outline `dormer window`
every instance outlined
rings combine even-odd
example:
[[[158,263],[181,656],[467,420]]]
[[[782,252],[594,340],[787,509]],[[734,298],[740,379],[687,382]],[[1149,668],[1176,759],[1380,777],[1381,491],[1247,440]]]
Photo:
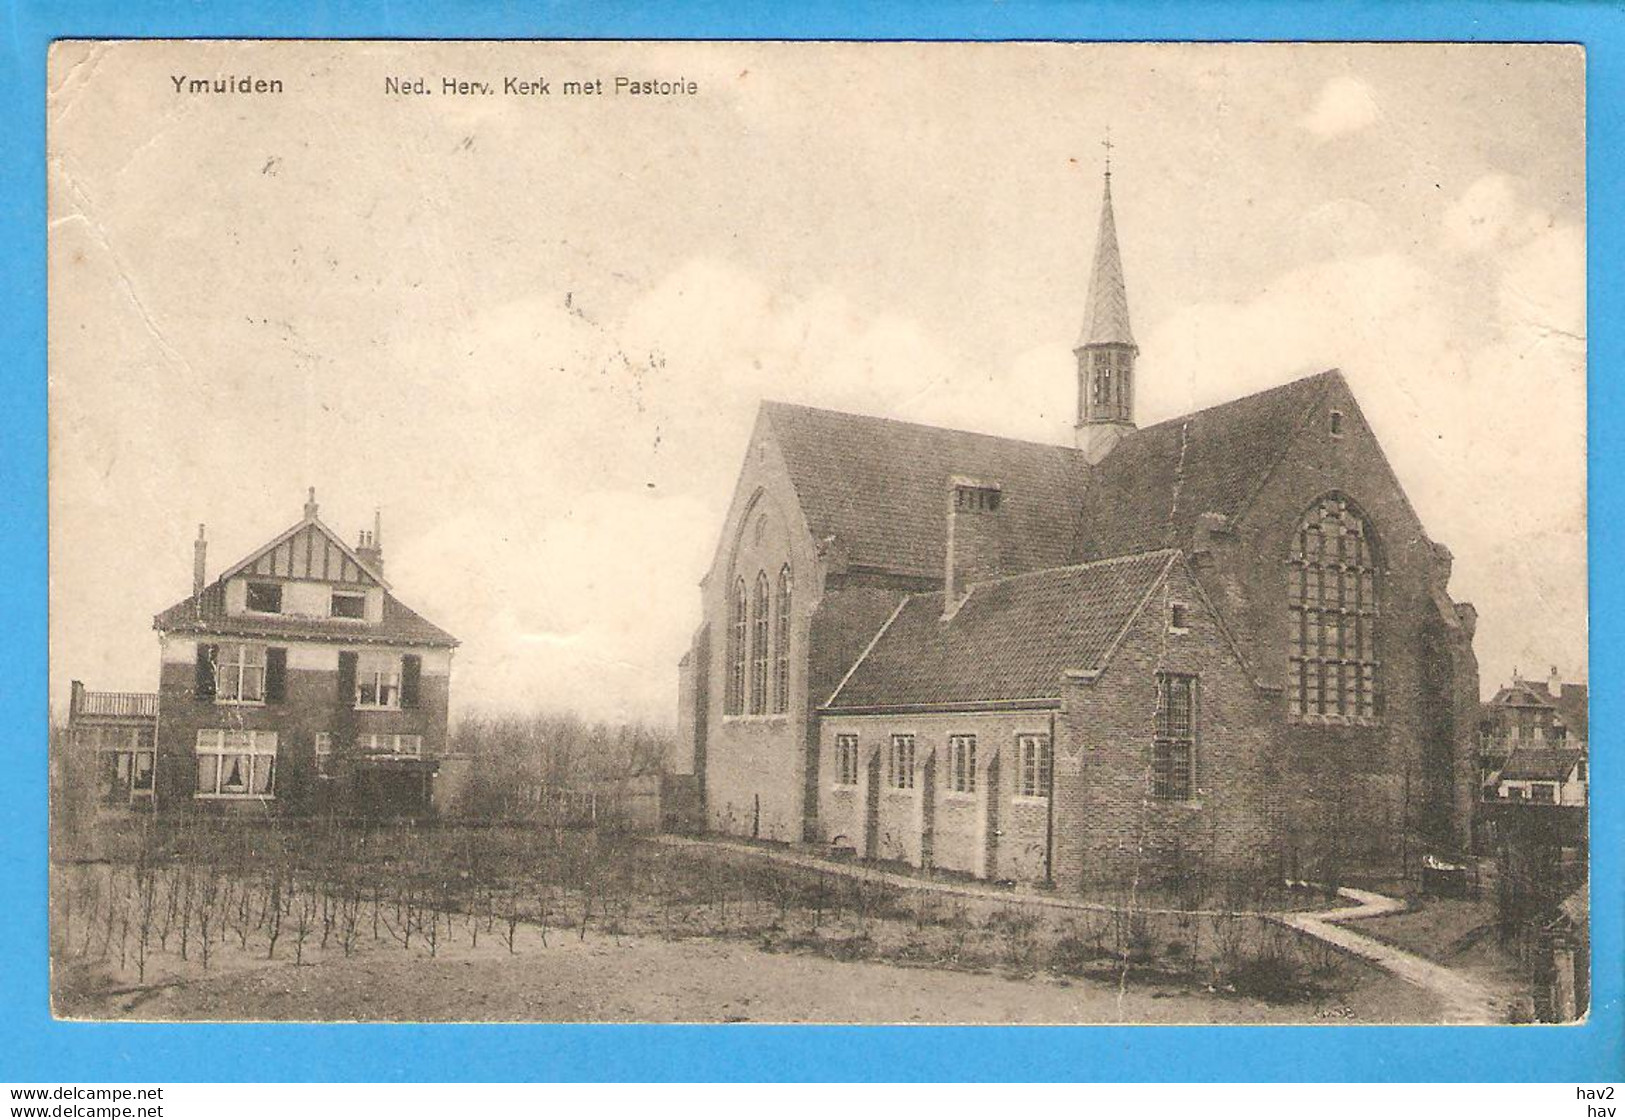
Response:
[[[246,607],[250,612],[277,614],[282,613],[282,587],[280,583],[270,582],[249,582],[246,591]]]
[[[955,508],[959,511],[995,511],[999,508],[1001,493],[997,487],[970,486],[961,485],[955,488]]]
[[[330,613],[332,617],[359,620],[364,619],[366,614],[366,596],[362,593],[334,591],[331,597]]]

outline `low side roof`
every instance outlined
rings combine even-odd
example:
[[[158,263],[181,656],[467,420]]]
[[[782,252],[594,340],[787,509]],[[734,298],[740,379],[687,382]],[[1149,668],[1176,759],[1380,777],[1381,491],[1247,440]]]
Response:
[[[1075,562],[1078,518],[1090,467],[1075,449],[776,402],[763,402],[763,412],[776,437],[808,525],[815,539],[835,538],[852,564],[905,574],[941,577],[944,563],[947,489],[951,476],[964,475],[1000,485],[1000,515],[1008,525],[1007,539],[1019,553],[1011,558],[1015,570],[1051,568]]]
[[[1066,671],[1100,671],[1125,630],[1180,555],[1177,551],[1166,550],[976,583],[953,617],[944,621],[942,593],[910,595],[826,706],[831,711],[1055,698]]]

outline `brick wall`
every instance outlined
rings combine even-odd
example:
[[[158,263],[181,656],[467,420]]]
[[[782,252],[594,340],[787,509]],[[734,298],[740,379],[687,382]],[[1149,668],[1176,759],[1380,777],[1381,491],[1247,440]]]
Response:
[[[1040,880],[1044,877],[1048,813],[1043,798],[1024,798],[1017,795],[1016,740],[1020,733],[1050,734],[1050,712],[1039,710],[951,714],[867,715],[828,715],[821,720],[819,841],[863,852],[872,833],[877,857],[921,865],[923,831],[927,831],[930,860],[933,867],[997,879]],[[893,733],[915,736],[915,782],[913,790],[888,789],[886,760]],[[949,737],[964,734],[976,735],[976,791],[967,793],[951,789]],[[838,785],[836,736],[855,733],[859,746],[859,783],[855,788]],[[880,784],[874,820],[868,821],[870,773]]]
[[[1450,572],[1447,559],[1426,536],[1347,387],[1338,379],[1292,442],[1285,459],[1229,531],[1209,538],[1210,552],[1197,560],[1201,581],[1223,609],[1261,680],[1282,687],[1288,663],[1288,557],[1300,519],[1317,500],[1334,491],[1348,497],[1366,517],[1381,547],[1380,615],[1376,640],[1385,713],[1373,726],[1342,726],[1289,722],[1283,699],[1279,721],[1285,729],[1279,760],[1289,780],[1292,823],[1306,847],[1340,846],[1346,854],[1381,855],[1392,848],[1407,817],[1421,830],[1445,836],[1460,829],[1471,798],[1457,787],[1464,769],[1447,761],[1471,756],[1471,712],[1477,704],[1477,672],[1470,639],[1450,617],[1451,637],[1441,638],[1428,632],[1453,605],[1442,590]],[[1331,436],[1329,413],[1343,413],[1343,435]]]
[[[290,649],[284,701],[275,704],[239,705],[197,698],[195,678],[196,640],[167,635],[162,641],[155,791],[158,808],[265,812],[259,799],[213,801],[195,798],[197,732],[212,729],[274,731],[278,735],[274,797],[267,805],[273,811],[291,816],[344,808],[337,803],[342,780],[318,778],[314,741],[318,732],[333,733],[336,753],[342,754],[359,733],[421,734],[426,759],[445,750],[449,693],[449,655],[443,650],[415,650],[424,660],[417,709],[390,711],[359,711],[338,696],[338,645],[274,641],[265,644]]]
[[[1280,737],[1275,698],[1260,691],[1231,648],[1215,616],[1204,605],[1188,569],[1177,563],[1131,626],[1103,673],[1096,680],[1067,680],[1057,721],[1054,879],[1061,889],[1124,881],[1137,875],[1158,874],[1187,853],[1198,852],[1214,867],[1241,868],[1253,863],[1272,847],[1279,818],[1279,769],[1273,756]],[[1196,676],[1194,796],[1186,801],[1160,800],[1153,796],[1151,765],[1155,737],[1159,671]],[[1185,604],[1184,633],[1170,630],[1171,604]]]

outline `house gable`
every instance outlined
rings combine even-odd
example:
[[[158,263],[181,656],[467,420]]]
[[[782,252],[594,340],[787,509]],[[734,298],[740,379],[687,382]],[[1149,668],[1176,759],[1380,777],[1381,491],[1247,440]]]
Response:
[[[334,531],[317,519],[304,519],[222,573],[220,580],[225,581],[241,574],[282,577],[366,586],[390,587],[381,573],[343,542]]]

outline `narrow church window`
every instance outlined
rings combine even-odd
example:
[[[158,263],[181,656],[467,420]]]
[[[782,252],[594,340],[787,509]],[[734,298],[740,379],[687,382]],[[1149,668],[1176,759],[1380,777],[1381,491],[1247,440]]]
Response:
[[[745,647],[747,624],[746,620],[747,602],[745,585],[742,578],[736,581],[730,611],[728,638],[728,672],[725,701],[725,714],[740,714],[743,709],[745,670]]]
[[[856,734],[841,734],[836,736],[836,784],[842,786],[856,786],[858,781],[858,738]]]
[[[1169,611],[1169,629],[1176,633],[1184,633],[1188,631],[1188,609],[1185,603],[1175,602],[1170,604]]]
[[[1018,792],[1021,797],[1047,797],[1050,789],[1052,760],[1050,737],[1043,734],[1023,734],[1017,736],[1018,772]]]
[[[770,625],[770,600],[768,579],[765,572],[759,572],[756,579],[752,618],[752,628],[750,708],[751,714],[763,714],[767,707],[768,666],[770,655],[769,643]]]
[[[774,645],[775,659],[774,676],[773,709],[774,713],[786,713],[789,707],[790,649],[790,635],[792,584],[790,568],[787,564],[780,571],[778,580]]]
[[[1152,796],[1162,800],[1188,800],[1192,796],[1194,760],[1196,678],[1190,675],[1159,673],[1157,677],[1157,708],[1152,757]]]
[[[1341,436],[1343,433],[1343,425],[1344,417],[1342,411],[1334,410],[1330,412],[1329,422],[1330,434],[1334,436]]]
[[[1375,543],[1367,521],[1347,500],[1333,494],[1317,503],[1300,524],[1291,555],[1289,578],[1288,707],[1294,718],[1316,720],[1325,718],[1371,720],[1379,714],[1374,627],[1378,612],[1378,587]]]
[[[977,740],[975,734],[958,734],[949,737],[949,788],[952,792],[965,793],[975,793],[977,786],[976,759]]]
[[[915,737],[910,734],[895,734],[891,737],[888,758],[888,784],[893,788],[903,790],[913,789],[915,785]]]

